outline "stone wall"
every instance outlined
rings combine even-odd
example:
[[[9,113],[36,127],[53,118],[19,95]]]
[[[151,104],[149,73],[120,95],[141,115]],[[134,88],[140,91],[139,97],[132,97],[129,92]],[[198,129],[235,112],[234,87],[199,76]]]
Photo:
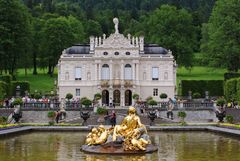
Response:
[[[215,112],[212,110],[185,110],[187,114],[187,116],[185,119],[186,122],[217,122],[218,120],[216,117]],[[29,110],[27,111],[23,111],[23,117],[21,120],[21,122],[28,123],[48,123],[49,121],[48,117],[47,116],[48,111],[47,110],[43,111],[44,110],[39,111],[33,110]],[[125,114],[126,116],[127,110],[125,109],[114,109],[117,114],[117,122],[119,125]],[[72,120],[70,119],[80,118],[80,111],[66,111],[67,115],[66,121],[67,120]],[[174,121],[180,121],[180,120],[177,116],[178,110],[175,110],[173,111],[174,115]],[[159,116],[162,118],[166,118],[167,116],[166,111],[160,111]],[[98,120],[93,118],[93,117],[97,117],[95,115],[91,114],[92,118],[91,117],[88,121],[92,123],[92,125],[94,121],[89,121],[92,120]],[[146,117],[145,121],[148,120]],[[79,123],[82,121],[78,121]]]
[[[234,122],[240,122],[240,109],[227,108],[226,111],[226,115],[232,115],[234,118]]]
[[[47,123],[49,122],[49,118],[47,117],[48,111],[44,111],[42,110],[40,111],[32,110],[30,111],[22,111],[22,117],[21,122],[26,123]],[[66,111],[67,115],[67,119],[71,119],[75,118],[80,117],[80,112],[78,111]]]

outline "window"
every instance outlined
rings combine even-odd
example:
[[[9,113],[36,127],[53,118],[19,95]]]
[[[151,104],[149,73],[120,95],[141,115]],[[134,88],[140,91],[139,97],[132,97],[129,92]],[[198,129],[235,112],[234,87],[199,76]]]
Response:
[[[130,55],[130,52],[126,52],[126,55]]]
[[[66,72],[65,75],[65,80],[69,80],[69,72]]]
[[[109,72],[110,74],[109,69],[109,65],[108,64],[104,64],[102,67],[101,74],[101,79],[104,80],[109,80],[110,77]]]
[[[143,80],[146,80],[146,72],[144,72],[143,75]]]
[[[119,55],[119,52],[116,52],[113,54],[118,55]]]
[[[168,72],[164,72],[164,80],[168,80]]]
[[[158,96],[158,90],[159,89],[155,88],[153,90],[153,96]]]
[[[87,80],[91,80],[91,73],[89,71],[87,74]]]
[[[124,79],[127,80],[131,80],[132,78],[132,68],[130,64],[126,64],[124,70]]]
[[[152,80],[158,80],[159,78],[159,68],[157,67],[153,67],[152,70]]]
[[[75,70],[75,80],[81,80],[81,67],[76,67]]]
[[[76,96],[80,96],[80,89],[76,89]]]
[[[108,55],[108,52],[104,52],[103,55]]]

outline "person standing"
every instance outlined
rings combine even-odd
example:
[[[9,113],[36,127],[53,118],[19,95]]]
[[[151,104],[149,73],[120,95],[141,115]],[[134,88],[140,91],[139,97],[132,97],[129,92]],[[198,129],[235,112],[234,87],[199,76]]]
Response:
[[[115,111],[112,111],[111,117],[110,118],[112,127],[115,127],[116,123],[116,115]]]
[[[58,110],[56,113],[56,118],[55,119],[57,124],[58,124],[60,116],[60,112]]]

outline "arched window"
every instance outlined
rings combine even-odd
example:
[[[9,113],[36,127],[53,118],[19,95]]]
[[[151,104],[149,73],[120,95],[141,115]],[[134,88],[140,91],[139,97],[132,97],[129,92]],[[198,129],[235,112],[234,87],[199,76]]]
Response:
[[[152,67],[152,80],[159,80],[159,68],[157,67]]]
[[[103,55],[108,55],[108,52],[104,52]]]
[[[130,64],[126,64],[124,70],[124,79],[127,80],[132,80],[132,68]]]
[[[109,65],[108,64],[104,64],[102,67],[101,74],[101,79],[104,80],[109,80],[110,76],[109,75],[110,71],[109,73]]]
[[[113,54],[118,55],[119,55],[119,52],[116,52]]]

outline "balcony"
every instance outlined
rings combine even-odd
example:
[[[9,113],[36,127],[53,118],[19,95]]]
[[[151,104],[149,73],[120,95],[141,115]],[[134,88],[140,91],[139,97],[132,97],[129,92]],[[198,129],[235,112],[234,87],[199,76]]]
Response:
[[[101,80],[101,83],[100,84],[102,88],[108,88],[109,86],[109,80]]]
[[[133,87],[133,81],[131,80],[125,80],[124,82],[124,86],[125,88],[129,88]]]
[[[114,79],[113,82],[113,88],[120,88],[121,86],[121,80],[119,79]]]

